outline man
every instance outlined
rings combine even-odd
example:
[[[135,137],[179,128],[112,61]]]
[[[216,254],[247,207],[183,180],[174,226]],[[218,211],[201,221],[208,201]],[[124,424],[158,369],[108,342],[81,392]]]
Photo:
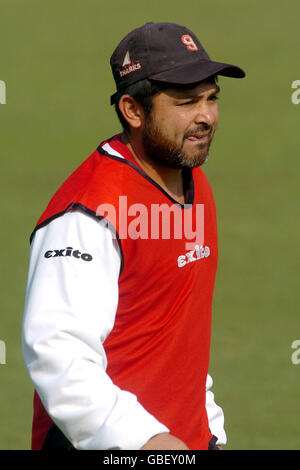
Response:
[[[123,133],[104,141],[66,181],[53,197],[32,234],[29,273],[23,327],[23,354],[31,378],[35,386],[32,449],[213,449],[226,442],[222,409],[214,403],[211,378],[208,374],[212,301],[217,260],[217,237],[215,207],[211,189],[200,166],[206,161],[218,121],[218,75],[240,78],[246,76],[240,68],[211,60],[194,34],[185,27],[170,23],[148,23],[128,34],[114,51],[110,61],[118,91],[111,97],[123,127]]]

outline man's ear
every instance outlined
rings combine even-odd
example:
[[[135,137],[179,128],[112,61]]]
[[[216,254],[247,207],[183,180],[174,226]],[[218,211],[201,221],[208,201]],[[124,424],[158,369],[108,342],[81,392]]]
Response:
[[[131,96],[125,93],[120,99],[118,104],[120,111],[125,119],[131,127],[137,129],[141,127],[143,123],[143,111],[141,105]]]

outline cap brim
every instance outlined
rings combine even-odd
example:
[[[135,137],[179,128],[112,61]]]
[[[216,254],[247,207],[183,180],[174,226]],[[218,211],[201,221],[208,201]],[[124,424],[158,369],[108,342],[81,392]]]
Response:
[[[229,64],[211,61],[202,61],[195,62],[181,66],[149,76],[150,79],[175,84],[183,84],[196,83],[205,79],[213,75],[220,75],[235,78],[244,78],[246,75],[244,71],[239,67]]]
[[[243,78],[247,75],[240,67],[230,64],[211,61],[207,60],[208,61],[199,60],[199,61],[183,65],[155,74],[149,75],[148,78],[157,81],[178,85],[185,85],[199,82],[206,79],[211,76],[215,75],[219,75],[234,78]],[[111,106],[114,102],[117,92],[111,96]]]

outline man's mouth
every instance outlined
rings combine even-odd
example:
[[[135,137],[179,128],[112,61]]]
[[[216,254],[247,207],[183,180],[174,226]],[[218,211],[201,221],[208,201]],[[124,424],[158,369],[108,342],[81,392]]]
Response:
[[[209,135],[209,132],[201,134],[196,134],[188,136],[187,139],[188,140],[195,142],[205,142],[207,139]]]

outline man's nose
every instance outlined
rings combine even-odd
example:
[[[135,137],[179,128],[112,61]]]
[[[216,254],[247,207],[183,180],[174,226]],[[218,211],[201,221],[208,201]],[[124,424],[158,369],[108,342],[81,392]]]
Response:
[[[211,126],[214,124],[215,120],[215,114],[208,103],[200,103],[198,107],[195,116],[195,123],[198,124],[206,124],[207,126]]]

